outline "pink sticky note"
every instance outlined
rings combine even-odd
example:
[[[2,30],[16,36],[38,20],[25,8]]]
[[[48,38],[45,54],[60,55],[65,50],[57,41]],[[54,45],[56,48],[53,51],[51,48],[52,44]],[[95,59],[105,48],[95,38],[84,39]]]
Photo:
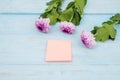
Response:
[[[72,61],[72,54],[71,45],[71,41],[61,40],[48,40],[47,46],[46,57],[46,61],[48,61],[52,62],[50,61],[55,62],[53,61],[58,62],[56,61],[65,62]]]

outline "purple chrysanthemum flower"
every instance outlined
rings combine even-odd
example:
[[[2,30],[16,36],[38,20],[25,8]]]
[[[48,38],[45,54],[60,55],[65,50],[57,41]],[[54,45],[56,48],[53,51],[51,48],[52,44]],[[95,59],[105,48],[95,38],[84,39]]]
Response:
[[[96,44],[96,42],[93,34],[89,31],[82,31],[81,38],[81,40],[86,47],[89,48],[93,48]]]
[[[60,23],[60,27],[61,31],[63,31],[65,33],[69,34],[73,34],[75,31],[75,25],[74,24],[70,22],[65,21]]]
[[[50,19],[48,18],[39,18],[41,19],[37,19],[35,22],[35,24],[39,31],[40,30],[42,32],[47,33],[45,32],[49,32],[50,28],[49,22],[50,24]]]

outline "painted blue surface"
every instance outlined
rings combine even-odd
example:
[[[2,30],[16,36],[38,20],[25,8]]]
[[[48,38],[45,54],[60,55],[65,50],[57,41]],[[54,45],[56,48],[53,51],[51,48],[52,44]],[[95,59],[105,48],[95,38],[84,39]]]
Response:
[[[107,20],[115,13],[120,12],[119,6],[120,0],[99,0],[93,1],[95,0],[89,0],[87,5],[85,9],[85,15],[84,15],[80,25],[77,28],[77,29],[76,33],[72,35],[68,35],[61,32],[59,28],[59,23],[53,26],[52,27],[51,31],[47,34],[42,33],[37,30],[34,24],[35,20],[39,17],[39,13],[43,12],[45,8],[45,3],[50,0],[35,0],[37,1],[31,0],[3,0],[5,1],[1,1],[0,6],[0,80],[67,80],[65,79],[74,80],[120,80],[120,25],[116,25],[117,32],[117,36],[115,41],[110,40],[104,43],[98,42],[96,47],[92,49],[87,49],[89,48],[84,47],[80,40],[80,35],[82,30],[92,30],[95,25],[100,26],[102,22]],[[72,47],[73,61],[71,62],[54,62],[50,63],[46,62],[45,61],[46,41],[50,39],[63,40],[71,40],[72,42]],[[66,5],[63,5],[63,9],[64,7]],[[97,7],[95,6],[98,5]],[[41,8],[38,7],[40,6]]]

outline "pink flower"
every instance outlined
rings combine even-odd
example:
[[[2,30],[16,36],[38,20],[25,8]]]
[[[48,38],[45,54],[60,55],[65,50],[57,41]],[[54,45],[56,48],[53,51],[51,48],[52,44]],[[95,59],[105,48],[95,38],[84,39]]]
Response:
[[[65,21],[60,23],[60,27],[61,31],[63,31],[65,33],[69,34],[73,34],[75,31],[75,25],[70,22]]]
[[[47,33],[45,32],[49,32],[50,28],[49,22],[50,24],[50,19],[48,18],[39,18],[41,19],[37,19],[35,22],[35,24],[39,31],[40,30],[42,32]]]
[[[93,34],[89,31],[82,31],[81,38],[81,40],[86,47],[89,48],[93,48],[96,44],[95,38],[94,38]]]

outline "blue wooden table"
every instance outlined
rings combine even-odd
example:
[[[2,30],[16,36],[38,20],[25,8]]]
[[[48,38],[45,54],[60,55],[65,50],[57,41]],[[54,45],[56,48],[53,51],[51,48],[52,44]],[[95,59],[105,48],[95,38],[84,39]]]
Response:
[[[84,15],[80,25],[77,28],[77,29],[76,33],[72,35],[68,35],[63,33],[59,30],[59,23],[53,26],[50,32],[51,33],[46,34],[39,32],[36,28],[34,24],[35,20],[39,17],[39,14],[43,12],[46,7],[45,3],[51,0],[1,0],[0,3],[0,80],[120,80],[120,25],[116,25],[117,32],[117,36],[115,41],[110,40],[104,43],[98,42],[96,47],[92,49],[87,49],[89,48],[84,47],[80,40],[80,34],[82,30],[92,30],[95,25],[100,26],[102,22],[106,21],[107,20],[113,15],[116,13],[120,13],[120,0],[89,0],[85,9],[85,15]],[[71,40],[73,45],[72,44],[73,61],[71,62],[54,62],[50,63],[45,61],[46,42],[50,39],[61,40]],[[65,3],[70,2],[70,0],[66,0]],[[63,4],[63,9],[65,8],[66,4]]]

